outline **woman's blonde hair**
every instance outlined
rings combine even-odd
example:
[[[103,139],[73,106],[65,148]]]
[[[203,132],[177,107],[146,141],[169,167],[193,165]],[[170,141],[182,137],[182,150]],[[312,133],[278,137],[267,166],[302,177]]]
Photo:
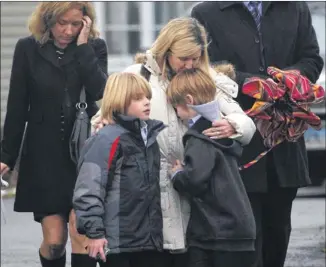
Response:
[[[39,43],[44,44],[51,38],[51,34],[50,30],[56,23],[59,17],[61,16],[69,10],[75,8],[81,10],[85,16],[87,16],[91,19],[92,23],[90,30],[89,38],[95,38],[99,36],[99,32],[96,28],[95,20],[96,20],[95,10],[91,2],[81,2],[77,1],[61,2],[41,2],[36,8],[29,19],[28,27],[31,33],[34,37]]]
[[[207,49],[207,35],[204,28],[195,18],[178,18],[170,20],[161,30],[157,38],[150,49],[154,57],[157,62],[163,64],[163,66],[161,70],[164,77],[167,77],[167,58],[170,52],[178,57],[190,57],[201,51],[201,56],[197,67],[208,71],[209,67],[209,59]],[[143,54],[137,54],[134,60],[138,63],[144,63],[140,61],[146,60]]]
[[[197,105],[207,103],[214,100],[216,92],[216,86],[213,80],[209,74],[202,70],[197,68],[198,69],[187,69],[180,72],[176,74],[169,85],[167,89],[167,93],[168,101],[173,105],[179,105],[177,104],[186,105],[186,95],[191,95],[194,100],[194,104]]]
[[[111,124],[114,120],[114,113],[118,113],[125,114],[127,109],[131,103],[132,100],[136,100],[141,98],[145,95],[150,100],[152,96],[152,92],[149,84],[146,79],[141,76],[131,73],[125,72],[120,73],[114,73],[110,75],[106,84],[104,93],[101,105],[101,114],[102,118],[107,119]]]

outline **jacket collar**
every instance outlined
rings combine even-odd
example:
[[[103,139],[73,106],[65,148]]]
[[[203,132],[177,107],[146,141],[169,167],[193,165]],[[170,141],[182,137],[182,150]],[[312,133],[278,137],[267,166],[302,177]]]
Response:
[[[146,61],[144,65],[151,73],[152,74],[156,76],[161,76],[162,74],[162,72],[154,56],[150,50],[147,50],[146,53]]]
[[[127,130],[135,134],[138,138],[138,139],[142,139],[141,135],[141,131],[142,123],[140,119],[135,117],[125,115],[118,113],[114,113],[114,118],[117,124],[118,124]],[[151,145],[155,141],[158,134],[161,131],[166,127],[163,123],[163,122],[156,120],[151,120],[151,119],[146,121],[148,134],[147,146]]]
[[[187,139],[191,136],[195,136],[195,137],[206,141],[210,143],[217,148],[221,149],[223,151],[239,158],[241,156],[242,150],[241,144],[234,140],[229,138],[217,139],[212,139],[208,137],[201,133],[205,130],[212,127],[212,123],[208,120],[203,117],[201,117],[201,118],[197,120],[193,126],[187,131],[183,138],[183,143],[185,146]]]
[[[52,40],[49,40],[48,42],[42,45],[38,43],[37,49],[40,55],[45,59],[54,65],[55,67],[60,68],[64,65],[68,64],[69,63],[74,60],[75,49],[77,45],[76,46],[76,42],[74,42],[68,45],[68,46],[65,50],[64,56],[60,63],[59,62],[58,57],[56,53],[56,48]]]
[[[215,145],[217,144],[226,145],[232,145],[233,141],[232,139],[227,138],[221,139],[217,139],[215,140],[208,137],[201,133],[203,132],[203,131],[212,127],[212,122],[211,122],[203,117],[201,117],[201,118],[197,120],[193,126],[188,130],[184,136],[183,140],[184,146],[186,142],[186,141],[190,136],[194,136],[197,138],[199,138],[207,141]]]
[[[219,3],[219,6],[222,11],[223,10],[232,6],[237,5],[243,5],[243,2],[241,1],[222,1],[217,3]],[[262,11],[263,15],[264,15],[272,3],[271,1],[262,1]]]
[[[222,11],[223,10],[230,7],[234,5],[242,4],[242,2],[238,1],[222,1],[217,3],[219,3],[219,6]]]

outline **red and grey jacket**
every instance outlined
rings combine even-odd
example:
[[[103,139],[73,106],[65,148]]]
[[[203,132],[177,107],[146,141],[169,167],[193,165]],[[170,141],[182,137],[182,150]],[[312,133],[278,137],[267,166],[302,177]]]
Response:
[[[78,176],[74,191],[73,204],[77,218],[77,229],[79,233],[84,234],[91,239],[106,238],[111,253],[151,250],[163,250],[163,230],[159,180],[160,160],[159,147],[156,140],[157,135],[165,127],[162,122],[154,120],[146,120],[148,133],[146,146],[141,135],[141,123],[139,119],[117,114],[115,125],[107,125],[96,134],[88,139],[82,151],[78,166]]]

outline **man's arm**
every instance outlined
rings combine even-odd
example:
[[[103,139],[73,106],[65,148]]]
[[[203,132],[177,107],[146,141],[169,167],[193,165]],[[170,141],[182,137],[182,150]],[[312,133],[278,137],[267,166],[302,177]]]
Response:
[[[308,6],[306,2],[294,2],[298,7],[299,16],[298,35],[296,42],[295,53],[295,58],[299,60],[293,65],[286,68],[287,69],[294,69],[298,70],[312,82],[315,83],[318,79],[324,65],[323,59],[321,57],[319,53],[320,52],[318,43],[316,35],[314,28],[312,24],[311,14]]]

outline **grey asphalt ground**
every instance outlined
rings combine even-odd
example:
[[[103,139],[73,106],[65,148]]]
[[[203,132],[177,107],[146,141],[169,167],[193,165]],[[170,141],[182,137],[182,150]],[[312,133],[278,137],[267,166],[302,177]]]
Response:
[[[293,228],[285,267],[325,267],[325,239],[325,197],[308,197],[312,193],[308,190],[310,192],[299,192],[302,197],[298,197],[294,202],[292,217]],[[33,222],[32,214],[28,213],[16,213],[12,211],[13,207],[13,199],[5,199],[4,203],[6,210],[6,223],[3,222],[3,218],[1,218],[1,267],[39,267],[38,252],[39,245],[42,241],[40,224]],[[68,243],[67,250],[67,266],[70,266],[70,243]]]

